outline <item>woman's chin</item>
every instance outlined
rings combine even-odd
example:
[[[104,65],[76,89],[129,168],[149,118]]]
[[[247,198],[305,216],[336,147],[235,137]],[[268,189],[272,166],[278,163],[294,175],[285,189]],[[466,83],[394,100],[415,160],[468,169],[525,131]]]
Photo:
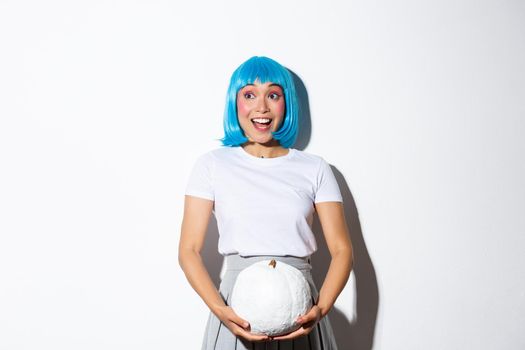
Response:
[[[253,142],[261,144],[269,144],[275,141],[270,133],[265,135],[259,135],[255,137],[249,136],[247,137],[250,142]]]

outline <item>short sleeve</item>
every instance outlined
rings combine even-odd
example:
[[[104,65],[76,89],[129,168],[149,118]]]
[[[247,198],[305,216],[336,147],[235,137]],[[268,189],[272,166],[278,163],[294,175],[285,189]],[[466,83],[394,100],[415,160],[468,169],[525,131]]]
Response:
[[[214,164],[212,155],[208,153],[199,156],[194,164],[187,183],[185,191],[185,194],[214,201],[213,172]]]
[[[332,201],[343,202],[342,196],[337,182],[332,170],[329,164],[321,157],[321,160],[317,177],[317,188],[314,201],[315,203]]]

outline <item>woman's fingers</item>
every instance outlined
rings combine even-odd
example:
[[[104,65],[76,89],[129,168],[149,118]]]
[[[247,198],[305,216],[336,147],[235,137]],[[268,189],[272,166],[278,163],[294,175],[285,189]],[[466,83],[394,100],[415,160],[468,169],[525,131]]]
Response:
[[[308,329],[301,327],[300,328],[293,332],[283,335],[274,337],[270,337],[271,340],[287,340],[292,339],[308,334],[311,330],[310,328],[308,331]]]
[[[245,339],[249,341],[255,341],[253,342],[264,341],[269,340],[269,337],[265,335],[260,335],[251,333],[247,331],[235,323],[231,322],[228,328],[230,328],[230,329],[235,336],[244,338]]]
[[[317,322],[320,318],[321,314],[319,307],[317,305],[313,305],[311,309],[304,315],[298,317],[296,321],[300,324],[303,325],[313,322]]]
[[[258,342],[261,341],[266,341],[270,339],[270,337],[266,335],[260,335],[251,333],[242,329],[240,329],[240,334],[238,335],[250,341]]]
[[[226,307],[223,312],[224,312],[222,320],[235,336],[242,337],[250,341],[262,341],[269,340],[269,337],[265,335],[252,334],[249,331],[250,326],[248,322],[237,315],[231,307]]]
[[[311,332],[319,320],[321,315],[320,308],[315,304],[306,314],[297,318],[296,322],[302,326],[295,331],[281,336],[275,337],[271,337],[272,340],[283,340],[292,339],[301,336],[305,335]]]
[[[231,316],[230,320],[238,325],[244,329],[249,329],[249,325],[250,326],[248,322],[240,317],[232,310]]]
[[[300,328],[290,333],[276,337],[272,337],[265,335],[260,335],[249,332],[250,326],[248,322],[237,315],[231,307],[226,307],[223,312],[224,312],[223,321],[235,336],[241,337],[249,341],[260,342],[258,341],[279,340],[286,340],[296,338],[310,333],[317,322],[319,321],[321,314],[320,310],[316,304],[304,315],[298,317],[296,321],[300,326]]]
[[[231,322],[245,329],[249,329],[249,323],[245,320],[238,316],[231,307],[227,306],[226,305],[222,311],[222,313],[220,319],[224,322]]]

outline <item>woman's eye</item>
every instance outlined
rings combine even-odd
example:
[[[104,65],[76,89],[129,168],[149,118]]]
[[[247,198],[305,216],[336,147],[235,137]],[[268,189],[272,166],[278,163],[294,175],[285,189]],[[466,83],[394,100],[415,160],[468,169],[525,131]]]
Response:
[[[255,97],[255,95],[254,94],[250,92],[246,92],[245,94],[244,92],[244,97],[247,99],[251,99]]]
[[[272,93],[269,95],[270,99],[275,100],[279,99],[280,95],[276,93]]]

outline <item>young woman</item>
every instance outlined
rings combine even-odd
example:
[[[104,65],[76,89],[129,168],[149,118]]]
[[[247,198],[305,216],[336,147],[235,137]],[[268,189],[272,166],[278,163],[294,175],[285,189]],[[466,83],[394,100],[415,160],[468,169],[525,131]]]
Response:
[[[230,350],[235,349],[337,349],[336,342],[327,315],[348,280],[353,261],[352,248],[344,215],[341,193],[330,166],[322,157],[292,148],[297,136],[299,118],[295,87],[289,71],[272,59],[255,56],[240,65],[232,75],[228,91],[224,119],[224,134],[221,147],[200,155],[194,165],[187,185],[179,249],[179,262],[190,284],[210,309],[202,349]],[[237,315],[229,305],[231,291],[239,271],[255,262],[269,259],[285,262],[299,269],[310,284],[313,306],[307,313],[299,318],[300,329],[286,335],[271,337],[251,333],[249,323]],[[226,268],[218,291],[213,283],[203,263],[200,253],[203,246],[209,219],[212,213],[216,216],[219,232],[218,252],[224,256]],[[315,211],[318,216],[331,257],[329,269],[320,290],[314,284],[311,273],[310,256],[318,249],[311,227]]]

